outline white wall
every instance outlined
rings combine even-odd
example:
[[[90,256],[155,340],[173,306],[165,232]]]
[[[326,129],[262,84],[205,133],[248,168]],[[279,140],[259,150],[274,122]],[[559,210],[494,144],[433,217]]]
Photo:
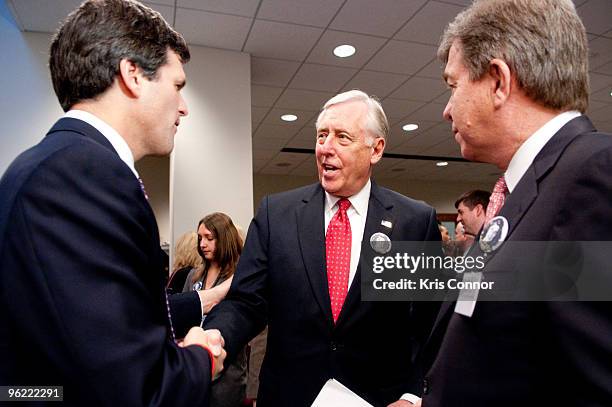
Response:
[[[4,173],[7,167],[19,153],[40,141],[53,124],[63,113],[53,91],[47,67],[48,63],[48,50],[51,34],[23,33],[15,26],[4,0],[0,4],[0,47],[3,61],[0,70],[0,174]]]
[[[190,46],[191,60],[185,67],[188,82],[184,92],[190,115],[182,119],[175,141],[175,148],[171,161],[171,219],[173,238],[177,238],[186,231],[194,230],[199,219],[206,214],[217,211],[225,212],[239,225],[246,230],[253,214],[252,155],[250,93],[250,60],[248,54],[194,46]]]
[[[424,201],[435,208],[438,213],[456,213],[454,206],[455,200],[463,193],[472,189],[477,189],[492,190],[492,185],[477,183],[455,183],[436,181],[435,183],[415,180],[401,181],[390,179],[375,179],[378,184],[415,199]],[[262,198],[266,195],[291,189],[317,182],[317,177],[305,177],[274,175],[254,175],[254,204],[256,209]]]

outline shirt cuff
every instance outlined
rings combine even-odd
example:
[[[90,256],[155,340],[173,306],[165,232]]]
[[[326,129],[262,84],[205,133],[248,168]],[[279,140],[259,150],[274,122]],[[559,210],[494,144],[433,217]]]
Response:
[[[203,304],[202,298],[197,290],[196,293],[198,297],[200,305],[200,311],[203,317],[203,315],[205,315],[203,311],[204,307],[204,302]]]
[[[404,393],[400,398],[400,400],[403,400],[408,401],[413,404],[416,404],[422,399],[417,396],[413,394],[409,393]]]

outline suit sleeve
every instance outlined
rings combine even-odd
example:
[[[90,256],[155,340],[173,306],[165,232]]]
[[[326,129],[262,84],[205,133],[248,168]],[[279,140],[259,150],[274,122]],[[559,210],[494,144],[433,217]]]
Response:
[[[266,291],[268,263],[269,228],[268,207],[268,196],[262,202],[258,211],[249,228],[243,252],[238,264],[229,292],[225,299],[215,306],[207,317],[204,324],[205,329],[215,328],[220,330],[225,340],[228,359],[232,360],[243,347],[254,337],[263,330],[267,322],[268,305]]]
[[[207,351],[197,346],[178,348],[167,336],[165,303],[156,234],[154,218],[141,194],[137,180],[129,170],[114,154],[81,143],[60,151],[40,165],[23,187],[14,204],[2,253],[2,264],[14,272],[3,281],[10,315],[20,316],[13,323],[26,344],[49,359],[42,362],[58,373],[58,384],[66,387],[66,400],[90,400],[109,405],[170,405],[203,404],[210,379],[210,363]]]
[[[169,296],[169,305],[170,305],[172,321],[175,332],[177,338],[183,338],[187,333],[191,327],[200,325],[202,316],[202,307],[198,293],[194,290],[189,292],[173,294]]]

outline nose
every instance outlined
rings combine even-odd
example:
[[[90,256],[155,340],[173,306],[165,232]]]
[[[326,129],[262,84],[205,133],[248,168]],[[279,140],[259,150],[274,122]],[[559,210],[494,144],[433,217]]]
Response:
[[[451,112],[452,108],[451,100],[450,97],[447,103],[443,112],[443,117],[444,119],[452,122],[452,116]]]
[[[180,95],[179,107],[178,108],[180,117],[181,116],[187,116],[188,114],[188,108],[186,103],[182,95]]]
[[[458,214],[456,220],[457,224],[462,222],[462,218],[461,215]]]
[[[326,136],[328,137],[317,139],[317,148],[321,154],[328,156],[333,154],[334,150],[333,137],[330,135]]]

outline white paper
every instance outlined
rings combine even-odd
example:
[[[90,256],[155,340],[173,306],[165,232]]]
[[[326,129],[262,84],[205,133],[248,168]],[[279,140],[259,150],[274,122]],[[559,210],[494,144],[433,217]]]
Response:
[[[329,379],[322,388],[316,399],[315,399],[311,407],[336,407],[340,406],[345,407],[374,407],[368,403],[337,380],[333,379]]]
[[[473,315],[478,296],[479,291],[478,287],[474,289],[462,289],[459,294],[454,311],[459,314],[469,317]],[[464,282],[472,282],[477,283],[482,280],[482,272],[465,272],[463,279]]]

